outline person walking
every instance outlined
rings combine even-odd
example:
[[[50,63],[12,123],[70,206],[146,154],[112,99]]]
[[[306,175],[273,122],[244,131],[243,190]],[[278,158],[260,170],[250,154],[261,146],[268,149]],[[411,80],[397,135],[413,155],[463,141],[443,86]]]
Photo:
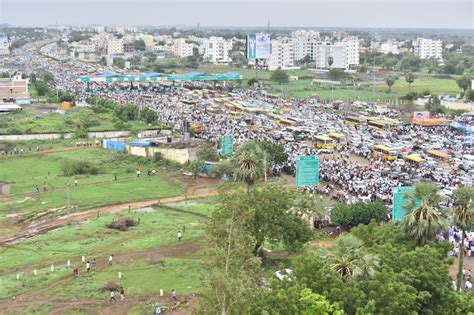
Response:
[[[97,262],[95,258],[94,258],[92,262],[92,267],[95,272],[97,267]]]
[[[155,314],[156,315],[161,315],[161,309],[159,305],[156,305]]]
[[[125,294],[124,289],[121,285],[120,290],[120,298],[122,302],[125,298]]]
[[[88,274],[90,271],[90,263],[88,260],[86,263],[86,270]]]
[[[113,289],[111,289],[110,292],[110,298],[109,303],[116,302],[115,293]]]
[[[172,289],[172,298],[175,302],[177,299],[177,297],[175,289]]]
[[[177,235],[179,243],[181,241],[182,237],[182,232],[180,231],[178,231]]]
[[[78,181],[76,177],[74,180],[74,185],[76,189],[78,186]]]
[[[113,255],[112,253],[109,257],[108,261],[108,265],[111,266],[112,266],[113,256]]]

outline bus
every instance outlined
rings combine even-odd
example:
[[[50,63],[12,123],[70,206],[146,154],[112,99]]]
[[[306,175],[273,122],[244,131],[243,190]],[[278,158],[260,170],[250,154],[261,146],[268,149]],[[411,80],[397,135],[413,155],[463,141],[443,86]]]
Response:
[[[449,161],[450,157],[450,155],[446,153],[436,150],[429,150],[426,152],[428,156],[440,162],[444,163]]]
[[[360,121],[359,117],[351,116],[346,116],[345,120],[344,121],[345,124],[355,125],[357,126],[361,124],[361,119]]]
[[[316,148],[331,149],[333,149],[335,146],[334,140],[327,136],[323,135],[321,136],[316,136],[315,138]]]
[[[382,145],[374,145],[373,150],[373,156],[376,157],[381,157],[385,160],[387,160],[392,161],[397,159],[398,153],[395,149]]]
[[[419,166],[425,162],[425,160],[419,156],[415,155],[407,155],[403,157],[408,164],[415,166]]]
[[[369,129],[380,131],[387,131],[390,129],[384,121],[376,120],[367,120],[367,125]]]
[[[337,142],[341,142],[345,139],[345,135],[340,133],[329,133],[329,137],[333,139]]]

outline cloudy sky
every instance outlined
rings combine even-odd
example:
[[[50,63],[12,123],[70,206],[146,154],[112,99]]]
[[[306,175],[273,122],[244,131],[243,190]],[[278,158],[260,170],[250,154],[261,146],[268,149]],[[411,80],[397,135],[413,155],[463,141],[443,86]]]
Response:
[[[63,24],[86,25],[92,24],[115,25],[182,25],[195,26],[198,22],[203,26],[266,26],[268,18],[272,26],[333,27],[444,28],[474,29],[474,0],[0,0],[0,23],[7,23],[15,25],[38,25]]]

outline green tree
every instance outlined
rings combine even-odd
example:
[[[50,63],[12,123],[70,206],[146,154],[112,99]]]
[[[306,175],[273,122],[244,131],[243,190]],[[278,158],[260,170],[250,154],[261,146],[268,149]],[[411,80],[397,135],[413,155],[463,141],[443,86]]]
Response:
[[[391,89],[395,82],[395,77],[392,75],[387,75],[385,78],[385,83],[387,84],[388,88],[388,93],[392,92],[391,91]]]
[[[53,74],[49,72],[45,72],[43,75],[43,81],[47,83],[53,82],[54,80],[54,76]]]
[[[471,84],[471,79],[469,76],[465,75],[461,76],[463,77],[458,78],[456,82],[460,89],[461,88],[464,92],[464,93],[470,88]]]
[[[416,78],[414,74],[410,72],[407,72],[405,75],[405,81],[408,83],[409,87],[409,93],[411,93],[411,84],[415,81],[415,77]]]
[[[345,79],[349,76],[347,74],[344,70],[338,69],[330,69],[328,73],[328,78],[331,80],[336,81],[340,81]]]
[[[420,183],[415,185],[415,193],[410,192],[405,194],[405,197],[408,201],[404,208],[409,211],[403,220],[402,225],[405,232],[410,239],[414,240],[418,246],[423,246],[435,237],[439,232],[443,230],[446,225],[439,208],[439,204],[442,200],[439,190],[434,184],[428,183]],[[421,200],[421,205],[417,207],[417,200]]]
[[[336,315],[341,315],[345,313],[339,309],[338,305],[331,304],[324,296],[317,294],[313,293],[310,289],[306,288],[301,292],[300,299],[302,306],[298,314],[307,315],[312,315],[316,314],[327,315],[331,314]]]
[[[245,203],[240,202],[240,197],[247,195],[240,189],[230,189],[226,186],[220,189],[217,199],[218,206],[207,223],[206,233],[208,248],[205,257],[206,283],[196,314],[237,314],[242,313],[249,314],[260,294],[260,288],[256,285],[261,273],[261,259],[253,255],[253,246],[255,240],[247,228],[248,222],[252,220],[253,215]]]
[[[214,162],[219,161],[219,154],[217,150],[212,144],[208,143],[205,143],[200,145],[196,153],[196,155],[200,160]]]
[[[144,41],[145,40],[139,39],[137,40],[135,40],[133,44],[134,46],[134,50],[139,51],[143,51],[141,52],[145,51],[146,47],[146,45]]]
[[[258,81],[255,77],[250,78],[247,82],[247,84],[250,88],[251,87],[255,84],[259,82]]]
[[[466,100],[470,101],[474,101],[474,90],[470,89],[469,88],[465,94],[465,96]]]
[[[49,89],[46,83],[42,81],[36,81],[35,85],[35,89],[38,95],[41,96],[46,96],[48,94],[49,90]]]
[[[300,60],[299,59],[299,64],[300,64],[304,65],[305,69],[309,66],[308,65],[312,62],[311,56],[308,54],[306,55]]]
[[[331,221],[335,224],[341,226],[345,228],[351,228],[356,226],[360,224],[369,224],[373,220],[379,223],[387,220],[387,211],[384,205],[379,201],[371,203],[365,203],[360,201],[354,204],[348,204],[348,205],[341,203],[337,204],[331,212]]]
[[[262,161],[256,152],[244,151],[236,156],[233,161],[236,168],[234,173],[236,180],[245,183],[247,186],[247,192],[250,192],[250,187],[256,183],[265,173],[265,168]]]
[[[195,178],[203,171],[204,167],[204,161],[199,159],[196,159],[188,164],[187,167],[188,171],[191,172],[193,177]]]
[[[474,200],[474,187],[469,186],[465,186],[459,188],[454,191],[453,196],[455,203],[453,224],[462,230],[462,237],[461,244],[464,244],[465,236],[465,231],[471,231],[473,225],[474,215],[473,213],[474,209],[472,205],[472,200]],[[463,247],[460,251],[459,260],[458,272],[457,279],[457,285],[459,291],[462,285],[463,275],[462,271],[463,267],[464,259],[464,252]]]
[[[113,60],[113,66],[122,69],[125,67],[125,60],[123,58],[119,57],[115,57]]]
[[[285,84],[289,82],[289,77],[286,71],[285,71],[281,69],[277,69],[277,70],[272,71],[270,79],[280,84]]]
[[[277,164],[281,164],[285,163],[288,159],[288,155],[285,150],[283,146],[279,144],[276,144],[266,140],[262,141],[258,141],[259,146],[267,153],[269,158],[272,163]]]

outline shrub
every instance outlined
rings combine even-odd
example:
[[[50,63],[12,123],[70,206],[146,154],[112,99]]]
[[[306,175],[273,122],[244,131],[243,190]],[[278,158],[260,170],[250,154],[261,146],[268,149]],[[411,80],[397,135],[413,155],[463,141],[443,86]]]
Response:
[[[120,291],[120,285],[113,281],[109,281],[99,290],[104,291],[108,291],[112,290],[116,291]]]
[[[346,205],[341,203],[335,206],[331,213],[331,219],[332,223],[340,226],[346,228],[350,228],[356,226],[360,224],[369,224],[371,220],[375,220],[378,223],[387,219],[387,210],[381,202],[367,203],[362,202],[358,202],[354,204]]]
[[[131,218],[128,217],[124,217],[117,220],[115,220],[108,224],[107,225],[108,228],[115,229],[122,231],[128,231],[129,227],[132,227],[136,225],[136,222]]]
[[[88,161],[64,161],[61,167],[62,172],[64,176],[83,175],[96,175],[100,172],[99,171],[97,166]]]

